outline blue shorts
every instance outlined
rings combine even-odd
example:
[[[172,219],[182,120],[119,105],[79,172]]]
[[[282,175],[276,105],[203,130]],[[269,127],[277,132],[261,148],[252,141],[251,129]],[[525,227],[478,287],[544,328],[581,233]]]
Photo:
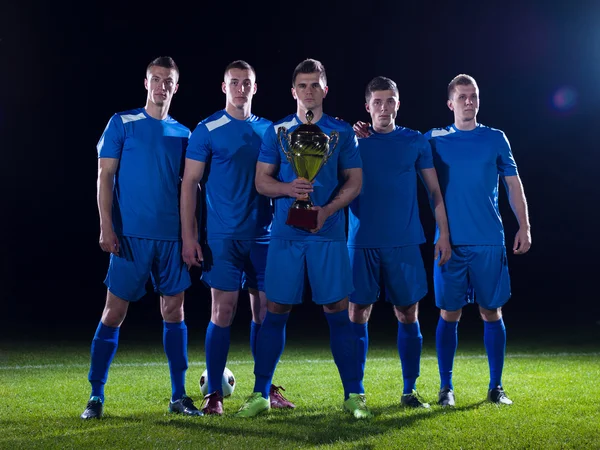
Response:
[[[396,306],[409,306],[417,302],[425,296],[428,290],[426,274],[419,246],[415,245],[386,248],[348,248],[355,290],[350,296],[350,302],[362,305],[369,305],[376,302],[380,294],[380,286],[384,287],[386,300]]]
[[[346,243],[342,241],[312,241],[272,239],[269,247],[265,279],[266,287],[266,297],[273,302],[283,304],[301,304],[306,275],[311,287],[313,301],[317,304],[322,305],[334,303],[347,297],[353,290],[350,265]]]
[[[209,287],[223,291],[237,291],[243,288],[264,291],[264,284],[265,270],[269,240],[263,240],[259,241],[251,240],[210,239],[203,248],[204,259],[201,279]]]
[[[440,267],[434,262],[434,285],[436,304],[438,308],[449,311],[457,311],[467,304],[476,301],[481,307],[491,310],[501,307],[507,302],[511,295],[510,280],[507,261],[506,250],[504,246],[493,246],[453,246],[450,260],[444,265]]]
[[[110,292],[120,298],[127,301],[136,301],[145,295],[146,291],[145,287],[149,277],[151,278],[155,291],[164,296],[173,296],[185,291],[191,284],[190,276],[181,256],[182,247],[180,241],[168,241],[122,236],[119,239],[120,248],[119,255],[111,254],[109,268],[104,282]]]

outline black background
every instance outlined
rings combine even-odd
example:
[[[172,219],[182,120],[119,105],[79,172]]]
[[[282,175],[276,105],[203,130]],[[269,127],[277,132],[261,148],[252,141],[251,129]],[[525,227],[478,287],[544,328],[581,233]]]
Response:
[[[480,122],[505,131],[511,143],[529,203],[533,240],[532,250],[526,256],[509,256],[514,296],[505,308],[506,324],[514,330],[553,330],[558,324],[575,329],[598,326],[600,308],[596,289],[598,242],[597,132],[600,127],[600,6],[595,2],[358,2],[353,0],[341,2],[165,3],[106,2],[98,3],[3,3],[0,40],[1,70],[0,110],[2,167],[2,213],[1,333],[20,328],[49,336],[91,336],[103,310],[108,257],[97,246],[99,228],[95,196],[97,161],[95,146],[112,113],[143,106],[146,94],[143,85],[146,64],[156,56],[172,55],[181,70],[180,87],[171,106],[171,115],[190,128],[226,104],[220,86],[225,65],[238,58],[250,62],[257,71],[258,90],[252,112],[275,121],[296,110],[290,92],[291,74],[296,64],[308,56],[322,61],[326,66],[330,90],[325,103],[325,112],[351,122],[370,119],[364,109],[364,87],[373,76],[386,75],[398,83],[402,103],[397,123],[423,131],[452,123],[452,115],[445,105],[446,85],[458,72],[474,75],[481,90]],[[208,292],[196,278],[185,302],[190,336],[203,337],[210,310]],[[301,335],[328,328],[318,308],[309,302],[295,309],[288,329]],[[158,300],[151,295],[132,307],[125,323],[130,329],[160,326]],[[423,333],[433,333],[438,314],[431,293],[420,304]],[[396,329],[390,306],[381,304],[374,310],[372,329]],[[510,250],[517,227],[502,187],[500,202]],[[554,94],[563,87],[576,94],[573,103],[562,109],[553,102]],[[242,301],[234,328],[246,334],[249,317],[247,302]],[[433,220],[422,195],[421,214],[429,243],[433,234]],[[476,308],[468,308],[463,323],[479,328]],[[430,275],[432,244],[422,246],[426,265]]]

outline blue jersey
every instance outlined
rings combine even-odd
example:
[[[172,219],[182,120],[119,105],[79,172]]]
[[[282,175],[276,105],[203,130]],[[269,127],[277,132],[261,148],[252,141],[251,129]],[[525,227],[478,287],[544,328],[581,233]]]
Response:
[[[98,158],[119,158],[119,166],[114,180],[113,213],[113,227],[117,235],[162,240],[178,240],[180,236],[179,201],[179,187],[183,158],[190,134],[190,130],[169,116],[163,120],[157,120],[148,115],[144,108],[140,108],[115,114],[110,120],[97,145]]]
[[[427,139],[418,131],[396,126],[391,133],[374,133],[370,136],[359,140],[360,155],[363,163],[363,183],[360,195],[352,201],[349,207],[349,223],[348,246],[353,247],[373,248],[394,247],[422,244],[425,239],[419,215],[417,196],[417,170],[433,168],[431,149]]]
[[[333,199],[344,182],[341,174],[343,170],[362,167],[357,140],[351,125],[324,114],[316,124],[322,131],[328,135],[334,130],[339,132],[339,142],[330,158],[320,171],[314,181],[313,187],[314,191],[309,195],[316,206],[323,206]],[[342,208],[327,219],[319,232],[314,233],[285,224],[289,209],[295,199],[290,197],[283,197],[275,199],[275,212],[271,237],[288,240],[312,240],[345,241],[345,214]],[[275,176],[280,182],[292,182],[297,177],[278,142],[277,135],[277,129],[282,126],[286,128],[290,134],[302,123],[295,113],[269,127],[265,135],[258,160],[262,162],[275,165],[277,169]]]
[[[256,164],[263,135],[272,122],[254,115],[245,120],[234,119],[224,109],[200,122],[192,134],[186,154],[187,158],[207,163],[203,182],[206,194],[206,231],[208,239],[224,239],[251,240],[269,237],[272,214],[269,198],[258,194],[255,187]]]
[[[518,174],[517,168],[508,140],[502,131],[479,124],[473,131],[460,131],[454,125],[430,130],[426,135],[430,142],[441,189],[444,197],[450,232],[451,245],[504,245],[504,232],[500,213],[498,207],[498,176],[514,176]]]

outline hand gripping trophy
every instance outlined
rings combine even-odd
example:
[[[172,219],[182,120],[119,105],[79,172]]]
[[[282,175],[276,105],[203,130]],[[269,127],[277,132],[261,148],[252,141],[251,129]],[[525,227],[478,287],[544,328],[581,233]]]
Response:
[[[339,135],[338,131],[332,131],[330,137],[326,134],[316,125],[311,123],[314,117],[313,111],[308,110],[305,117],[308,123],[299,125],[290,135],[285,127],[279,127],[277,133],[279,144],[297,177],[305,179],[312,183],[321,169],[331,156],[339,141]],[[289,209],[286,224],[309,230],[316,228],[318,211],[312,209],[314,204],[307,193],[305,198],[296,199]]]

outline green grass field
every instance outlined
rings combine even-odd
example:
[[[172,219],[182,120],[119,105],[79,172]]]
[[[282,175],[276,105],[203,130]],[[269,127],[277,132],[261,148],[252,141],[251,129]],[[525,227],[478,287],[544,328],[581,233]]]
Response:
[[[63,449],[106,448],[133,449],[292,448],[413,449],[591,449],[600,447],[600,350],[597,333],[583,339],[542,341],[535,337],[509,343],[503,381],[507,392],[515,403],[511,406],[499,407],[485,401],[488,379],[488,367],[480,339],[461,338],[454,373],[457,408],[447,410],[434,405],[430,410],[407,410],[399,405],[402,381],[393,337],[372,339],[365,383],[369,405],[376,417],[371,421],[358,423],[343,411],[341,406],[343,394],[336,368],[331,359],[327,339],[319,339],[303,344],[297,339],[289,341],[273,381],[286,387],[286,396],[298,405],[295,411],[273,411],[253,419],[236,419],[233,414],[253,388],[253,366],[247,343],[237,338],[232,346],[228,366],[236,376],[237,386],[233,396],[225,400],[226,416],[190,418],[167,414],[170,387],[168,369],[159,336],[143,344],[122,338],[106,387],[105,417],[101,420],[83,421],[79,419],[88,397],[89,343],[50,342],[0,343],[0,448]],[[439,389],[434,344],[429,340],[424,349],[418,389],[424,399],[434,404]],[[190,368],[187,375],[188,394],[200,404],[198,380],[205,366],[202,342],[190,342]]]

